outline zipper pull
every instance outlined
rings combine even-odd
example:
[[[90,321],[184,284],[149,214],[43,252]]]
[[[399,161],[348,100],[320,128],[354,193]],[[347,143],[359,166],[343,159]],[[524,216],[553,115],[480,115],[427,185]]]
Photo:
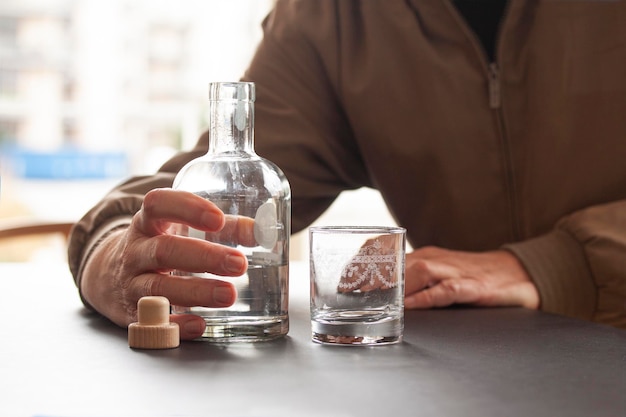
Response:
[[[498,65],[495,63],[490,63],[488,69],[488,80],[489,98],[489,102],[490,108],[495,109],[499,108],[501,104],[500,75]]]

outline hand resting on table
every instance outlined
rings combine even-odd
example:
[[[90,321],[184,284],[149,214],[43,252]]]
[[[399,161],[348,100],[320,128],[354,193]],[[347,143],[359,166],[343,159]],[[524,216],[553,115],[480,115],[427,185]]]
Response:
[[[499,250],[477,253],[447,250],[437,247],[423,247],[406,255],[405,288],[405,308],[411,309],[443,307],[455,304],[467,304],[479,306],[520,306],[536,310],[540,303],[538,291],[521,264],[514,255],[504,250]],[[345,267],[338,286],[338,292],[385,290],[395,286],[394,275],[385,270],[384,263],[376,269],[377,276],[372,274],[367,280],[362,279],[363,274],[355,274],[354,270],[363,270],[367,267],[359,264],[360,253]],[[389,245],[385,241],[383,236],[364,243],[362,251],[368,251],[369,255],[389,256]]]

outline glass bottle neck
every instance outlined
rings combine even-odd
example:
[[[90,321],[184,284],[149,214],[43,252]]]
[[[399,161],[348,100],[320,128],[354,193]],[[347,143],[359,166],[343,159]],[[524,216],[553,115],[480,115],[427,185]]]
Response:
[[[254,154],[254,85],[250,83],[211,83],[209,96],[210,104],[209,148],[208,155],[244,156]]]

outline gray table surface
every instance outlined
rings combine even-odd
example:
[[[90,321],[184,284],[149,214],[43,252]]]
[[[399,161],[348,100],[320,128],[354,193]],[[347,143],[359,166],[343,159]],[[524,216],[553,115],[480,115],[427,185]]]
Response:
[[[139,351],[128,348],[126,331],[87,311],[81,305],[66,265],[30,264],[0,264],[0,308],[3,316],[0,349],[0,416],[106,417],[137,416],[453,416],[509,417],[522,416],[626,416],[626,331],[523,309],[473,309],[457,308],[406,313],[405,341],[400,345],[373,347],[338,347],[311,343],[308,304],[308,268],[301,264],[291,264],[290,332],[286,338],[268,343],[219,346],[198,342],[185,342],[177,350]]]

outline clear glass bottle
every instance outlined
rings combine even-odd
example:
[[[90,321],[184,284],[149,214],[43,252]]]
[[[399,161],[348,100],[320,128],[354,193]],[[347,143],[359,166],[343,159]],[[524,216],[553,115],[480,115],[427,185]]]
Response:
[[[207,154],[192,161],[182,168],[175,179],[173,188],[195,193],[219,206],[227,217],[227,225],[221,232],[211,233],[192,229],[184,225],[176,225],[175,234],[197,237],[240,249],[248,258],[248,271],[243,275],[235,278],[201,274],[193,275],[232,281],[238,290],[237,300],[233,306],[223,309],[196,307],[173,307],[174,313],[188,313],[202,316],[207,324],[202,340],[218,342],[253,341],[270,340],[287,334],[289,326],[288,313],[288,264],[291,218],[291,196],[289,184],[281,170],[274,164],[258,156],[254,150],[254,111],[255,87],[253,83],[227,82],[210,84],[209,94],[210,106],[209,148]],[[245,225],[251,224],[254,219],[252,233],[241,233]],[[175,271],[182,275],[191,275],[183,271]]]

